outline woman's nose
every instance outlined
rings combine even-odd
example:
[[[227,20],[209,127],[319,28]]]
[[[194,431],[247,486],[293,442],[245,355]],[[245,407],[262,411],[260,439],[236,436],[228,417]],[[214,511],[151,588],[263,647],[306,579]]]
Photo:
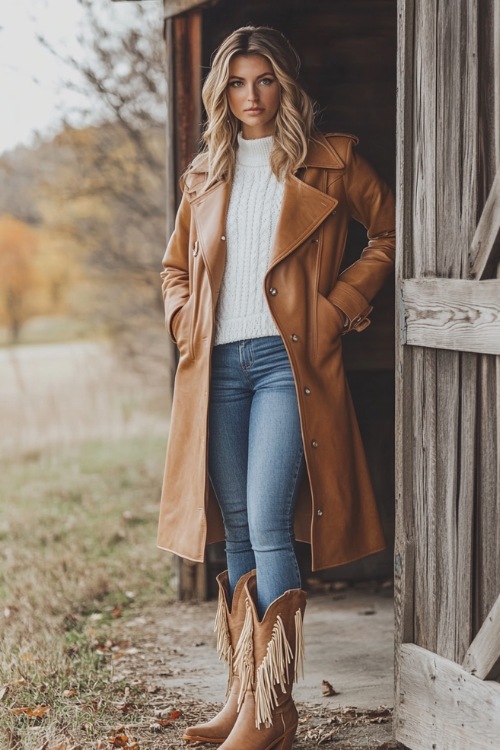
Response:
[[[258,96],[257,89],[252,86],[251,86],[248,93],[248,98],[249,102],[254,102],[258,101]]]

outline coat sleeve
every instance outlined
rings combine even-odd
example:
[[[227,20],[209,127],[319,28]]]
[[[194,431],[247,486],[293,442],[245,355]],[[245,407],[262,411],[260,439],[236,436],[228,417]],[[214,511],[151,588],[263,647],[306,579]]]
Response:
[[[345,189],[352,216],[366,227],[368,244],[363,250],[359,259],[340,274],[335,285],[328,296],[330,301],[340,309],[346,317],[344,332],[355,330],[359,332],[370,324],[368,316],[372,309],[370,302],[394,267],[395,245],[395,215],[394,198],[390,189],[367,162],[353,149],[351,144],[347,168],[344,178]]]
[[[176,217],[174,230],[170,238],[162,261],[163,269],[161,273],[162,283],[162,291],[165,309],[165,324],[171,338],[175,343],[175,338],[172,325],[176,315],[188,300],[189,296],[189,241],[191,214],[190,204],[185,191],[184,192]]]

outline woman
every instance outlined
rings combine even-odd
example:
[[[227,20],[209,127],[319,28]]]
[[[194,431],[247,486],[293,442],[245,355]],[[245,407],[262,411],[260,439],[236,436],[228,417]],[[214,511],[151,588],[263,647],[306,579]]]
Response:
[[[290,690],[302,661],[302,620],[306,603],[294,550],[294,538],[311,542],[313,571],[343,563],[383,549],[384,542],[357,424],[342,365],[341,335],[369,326],[370,301],[394,267],[394,208],[391,192],[356,151],[357,138],[347,135],[322,135],[313,124],[313,104],[298,82],[299,58],[284,37],[274,29],[246,27],[233,32],[218,49],[202,91],[207,117],[203,152],[196,157],[182,178],[183,197],[163,262],[163,288],[167,327],[181,354],[176,376],[159,527],[158,545],[194,561],[203,561],[205,544],[225,538],[228,570],[218,577],[220,594],[216,625],[218,651],[229,662],[229,689],[225,707],[211,722],[187,729],[184,740],[222,743],[223,750],[286,750],[292,746],[298,721]],[[369,241],[359,260],[339,275],[348,223],[352,216],[366,225]]]

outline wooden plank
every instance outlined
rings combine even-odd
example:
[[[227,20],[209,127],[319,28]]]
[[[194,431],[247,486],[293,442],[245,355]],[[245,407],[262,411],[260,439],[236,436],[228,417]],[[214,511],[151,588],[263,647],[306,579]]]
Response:
[[[454,662],[413,644],[402,644],[400,659],[401,676],[400,689],[400,704],[395,732],[396,739],[415,750],[498,750],[500,733],[500,684],[490,681],[483,681],[471,675]]]
[[[438,277],[460,278],[468,266],[469,241],[473,234],[476,220],[474,200],[475,192],[475,119],[477,115],[474,92],[477,86],[477,67],[474,63],[476,52],[474,32],[477,11],[476,0],[469,0],[466,6],[456,3],[439,3],[437,8],[436,153],[436,273]],[[460,352],[439,349],[436,353],[436,474],[436,511],[439,522],[436,529],[437,547],[436,557],[437,595],[440,605],[437,611],[437,653],[454,660],[457,652],[456,610],[457,576],[457,496],[460,483],[459,470],[460,424]],[[469,134],[464,138],[450,138],[450,133],[463,131]]]
[[[499,431],[498,388],[498,361],[490,357],[481,357],[479,367],[478,390],[478,429],[477,434],[478,450],[476,486],[477,490],[477,504],[475,521],[476,537],[475,541],[476,551],[475,557],[476,573],[475,634],[481,627],[498,595],[500,576],[500,520]]]
[[[414,587],[415,547],[414,538],[412,465],[413,461],[411,412],[406,406],[411,403],[412,361],[413,350],[405,346],[399,333],[404,323],[404,314],[401,304],[400,288],[403,278],[412,274],[412,260],[410,252],[412,233],[412,195],[413,87],[414,0],[398,0],[397,100],[396,173],[396,230],[400,251],[396,253],[396,299],[395,386],[395,543],[394,570],[395,654],[394,671],[395,675],[394,710],[395,718],[399,709],[399,648],[401,643],[414,640]]]
[[[500,354],[500,284],[499,280],[471,281],[466,280],[426,278],[427,279],[405,279],[402,285],[402,294],[406,323],[406,342],[411,345],[492,354]]]
[[[470,277],[480,279],[495,271],[497,263],[500,259],[500,171],[499,168],[484,207],[473,239],[470,251]]]
[[[499,370],[500,366],[498,358],[482,356],[479,361],[477,455],[476,485],[477,501],[474,523],[475,533],[475,574],[476,578],[474,608],[475,620],[473,634],[479,630],[498,595],[498,582],[500,578],[500,445]],[[480,188],[478,204],[481,208],[485,204],[500,165],[500,37],[498,30],[500,11],[498,0],[485,0],[480,5],[481,14],[479,24],[479,57],[480,73],[478,81],[479,101],[478,136],[480,140],[479,161]],[[495,275],[500,278],[500,262]]]
[[[174,108],[175,138],[176,173],[179,177],[192,159],[198,148],[201,131],[201,96],[202,12],[194,10],[186,15],[176,17],[173,21],[174,77],[175,106]]]
[[[500,594],[495,603],[487,616],[475,638],[470,645],[462,665],[464,669],[481,679],[497,679],[500,675]]]
[[[164,18],[171,18],[190,11],[204,7],[214,6],[220,0],[164,0]]]
[[[460,382],[458,399],[460,412],[457,508],[457,543],[455,610],[455,652],[452,658],[458,662],[462,660],[473,633],[473,522],[475,491],[477,441],[476,436],[477,366],[477,355],[462,351],[459,355],[459,374]],[[477,166],[479,143],[477,123],[478,119],[478,80],[479,76],[478,49],[479,0],[471,0],[461,7],[464,23],[460,47],[463,51],[461,76],[464,82],[462,95],[456,106],[462,121],[458,125],[459,131],[468,134],[459,140],[461,151],[457,156],[460,165],[461,187],[460,209],[457,213],[457,224],[459,221],[461,277],[466,277],[469,263],[469,249],[476,229],[478,186],[478,171]]]
[[[461,662],[472,639],[473,625],[472,619],[473,607],[473,548],[474,506],[476,477],[477,445],[476,435],[477,415],[476,405],[477,395],[477,354],[462,353],[460,367],[460,408],[459,483],[457,503],[457,563],[456,606],[456,648],[455,661]]]
[[[412,354],[411,406],[414,441],[412,466],[413,482],[415,557],[415,587],[414,591],[415,637],[418,643],[435,651],[437,637],[436,554],[436,353],[429,349],[415,349]],[[436,274],[436,86],[436,34],[437,0],[420,0],[415,5],[414,36],[413,117],[413,160],[407,166],[412,176],[412,239],[408,250],[412,255],[413,271],[416,277]]]

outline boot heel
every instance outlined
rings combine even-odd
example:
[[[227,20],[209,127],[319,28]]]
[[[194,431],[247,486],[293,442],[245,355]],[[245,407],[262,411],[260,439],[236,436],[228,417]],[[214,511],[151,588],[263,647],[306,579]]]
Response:
[[[295,727],[288,731],[272,748],[272,750],[291,750],[294,740],[296,733],[297,727]]]

